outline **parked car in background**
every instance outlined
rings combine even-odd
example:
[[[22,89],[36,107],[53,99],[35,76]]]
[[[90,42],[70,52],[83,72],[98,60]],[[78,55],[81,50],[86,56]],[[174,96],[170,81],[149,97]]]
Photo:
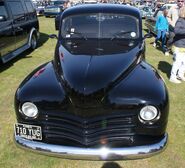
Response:
[[[37,16],[41,16],[44,15],[44,10],[47,5],[47,4],[41,1],[33,1],[33,3],[37,13]]]
[[[155,29],[156,22],[159,15],[160,16],[163,12],[162,11],[163,9],[162,8],[158,10],[152,15],[154,16],[150,16],[146,17],[145,22],[146,23],[144,23],[150,33],[154,33],[152,34],[157,35],[157,31]],[[169,32],[173,32],[174,30],[174,29],[170,24],[169,26]],[[169,35],[167,35],[167,38],[169,38]]]
[[[59,1],[53,1],[49,2],[49,5],[45,8],[44,13],[45,17],[54,17],[58,15],[59,13],[63,11],[64,6],[63,6],[65,2],[66,1],[61,0]]]
[[[134,159],[149,157],[164,150],[167,143],[168,136],[166,132],[166,128],[168,120],[169,104],[167,89],[163,80],[156,70],[145,61],[145,39],[147,35],[143,36],[142,25],[142,20],[138,9],[126,5],[97,4],[93,5],[79,5],[65,10],[59,19],[61,23],[58,35],[50,35],[50,37],[58,39],[55,52],[54,60],[44,64],[37,68],[29,75],[25,79],[18,88],[15,95],[15,110],[17,118],[17,122],[15,125],[15,141],[18,146],[45,154],[73,159],[104,160],[111,160]]]
[[[36,8],[37,15],[40,16],[44,15],[44,11],[45,7],[44,5],[37,5]]]
[[[148,16],[152,16],[154,12],[153,12],[151,7],[145,6],[140,6],[139,8],[141,15],[142,18],[146,18]]]
[[[39,37],[39,25],[36,13],[36,11],[33,6],[32,2],[29,0],[2,0],[4,1],[0,1],[0,60],[4,63],[12,59],[24,51],[30,48],[34,50],[37,46],[37,44]]]

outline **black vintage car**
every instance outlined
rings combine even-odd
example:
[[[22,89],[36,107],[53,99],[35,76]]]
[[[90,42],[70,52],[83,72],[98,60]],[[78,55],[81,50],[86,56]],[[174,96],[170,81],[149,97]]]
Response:
[[[38,19],[36,14],[36,10],[35,10],[31,0],[0,0],[0,62],[6,63],[17,56],[21,53],[28,49],[30,49],[34,50],[37,46],[38,40],[40,35],[39,32],[39,24]]]
[[[106,160],[137,159],[151,156],[160,152],[166,147],[168,137],[166,131],[169,107],[168,94],[164,81],[158,73],[152,66],[145,62],[145,44],[142,29],[142,22],[139,10],[133,7],[119,5],[101,4],[96,5],[90,5],[78,6],[65,10],[61,17],[59,32],[58,36],[52,35],[50,36],[58,38],[54,60],[50,62],[43,64],[26,77],[17,90],[15,97],[15,108],[17,119],[15,126],[15,141],[18,146],[45,154],[74,159]]]

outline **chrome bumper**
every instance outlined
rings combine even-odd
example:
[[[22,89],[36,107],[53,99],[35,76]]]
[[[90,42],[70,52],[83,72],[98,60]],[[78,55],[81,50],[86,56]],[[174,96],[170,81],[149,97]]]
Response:
[[[19,147],[39,152],[39,153],[54,156],[71,159],[88,160],[118,160],[137,159],[149,157],[158,153],[164,150],[167,144],[168,136],[166,133],[163,139],[162,139],[157,143],[148,145],[131,147],[115,148],[108,148],[104,147],[100,148],[88,148],[72,147],[57,145],[48,144],[40,142],[31,141],[17,136],[15,136],[15,141],[16,143]]]

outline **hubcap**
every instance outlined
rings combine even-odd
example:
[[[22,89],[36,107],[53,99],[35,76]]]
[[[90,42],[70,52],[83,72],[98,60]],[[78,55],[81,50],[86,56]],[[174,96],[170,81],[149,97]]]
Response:
[[[35,35],[32,36],[31,44],[31,48],[34,49],[36,48],[37,43]]]

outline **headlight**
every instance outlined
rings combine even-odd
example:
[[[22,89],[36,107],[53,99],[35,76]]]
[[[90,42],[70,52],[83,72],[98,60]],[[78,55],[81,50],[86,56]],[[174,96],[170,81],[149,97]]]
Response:
[[[21,110],[24,115],[28,117],[33,118],[37,116],[38,114],[38,110],[36,106],[35,104],[34,106],[34,104],[30,102],[27,102],[23,104]]]
[[[160,116],[159,117],[159,113],[156,107],[149,105],[150,106],[146,106],[142,108],[139,114],[139,118],[141,122],[146,123],[152,124],[152,121],[154,121],[158,120]]]

